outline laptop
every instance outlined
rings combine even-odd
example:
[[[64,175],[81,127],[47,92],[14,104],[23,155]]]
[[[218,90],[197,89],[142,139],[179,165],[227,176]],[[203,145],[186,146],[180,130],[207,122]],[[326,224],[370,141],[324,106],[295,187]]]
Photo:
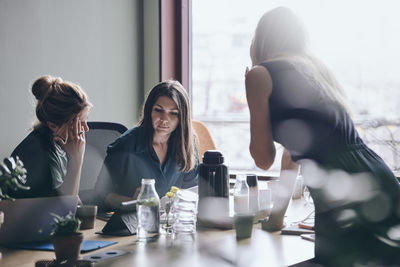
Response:
[[[6,200],[0,201],[0,210],[4,212],[4,222],[0,228],[0,244],[7,244],[27,242],[36,242],[49,240],[49,236],[53,228],[52,224],[54,220],[51,213],[53,213],[64,216],[71,212],[75,214],[78,201],[78,196],[58,196],[56,197],[31,198],[17,199],[14,201]]]

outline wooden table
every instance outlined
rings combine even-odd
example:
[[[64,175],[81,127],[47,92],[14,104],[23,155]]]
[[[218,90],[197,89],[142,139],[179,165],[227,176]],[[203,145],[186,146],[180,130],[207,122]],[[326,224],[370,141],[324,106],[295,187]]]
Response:
[[[168,235],[160,235],[157,241],[148,243],[138,242],[136,236],[120,237],[111,237],[98,235],[94,232],[100,230],[105,225],[105,221],[97,220],[95,229],[83,231],[86,240],[104,240],[117,241],[117,244],[82,255],[82,257],[91,256],[103,252],[116,250],[126,252],[126,254],[96,263],[95,266],[154,266],[158,267],[171,266],[188,266],[192,267],[199,266],[210,266],[214,267],[225,266],[288,266],[314,258],[314,243],[303,239],[297,236],[280,235],[280,232],[271,233],[261,230],[260,224],[255,224],[252,237],[246,240],[236,241],[235,230],[222,230],[210,229],[198,231],[194,237],[188,237],[189,240],[174,239]],[[54,252],[21,250],[1,248],[4,257],[0,261],[0,266],[33,266],[36,261],[45,259],[49,260],[55,257]],[[303,199],[298,200],[292,200],[285,221],[289,223],[303,219],[312,209]]]

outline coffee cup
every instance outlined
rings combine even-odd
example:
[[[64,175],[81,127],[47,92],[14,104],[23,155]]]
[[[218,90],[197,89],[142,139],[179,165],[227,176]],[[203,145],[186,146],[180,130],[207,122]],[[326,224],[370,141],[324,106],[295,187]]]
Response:
[[[93,229],[95,224],[95,221],[97,213],[97,206],[95,205],[83,205],[77,207],[76,216],[79,220],[80,218],[81,224],[80,229],[84,230],[85,229]]]

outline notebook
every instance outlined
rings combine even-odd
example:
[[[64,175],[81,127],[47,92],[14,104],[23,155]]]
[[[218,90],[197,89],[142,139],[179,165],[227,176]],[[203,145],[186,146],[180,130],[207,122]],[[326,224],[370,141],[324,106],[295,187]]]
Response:
[[[33,242],[35,243],[30,242],[29,243],[25,243],[11,244],[6,246],[9,247],[18,249],[35,250],[51,251],[55,251],[52,243],[46,242]],[[86,253],[92,251],[115,244],[118,242],[112,241],[88,240],[83,240],[80,251],[80,253]]]
[[[17,199],[14,201],[6,200],[0,201],[0,210],[4,212],[4,222],[0,228],[0,244],[5,244],[27,242],[36,242],[49,240],[49,236],[52,230],[53,217],[50,213],[54,213],[63,216],[67,215],[70,211],[75,214],[78,201],[78,196],[59,196],[55,197],[33,198]]]

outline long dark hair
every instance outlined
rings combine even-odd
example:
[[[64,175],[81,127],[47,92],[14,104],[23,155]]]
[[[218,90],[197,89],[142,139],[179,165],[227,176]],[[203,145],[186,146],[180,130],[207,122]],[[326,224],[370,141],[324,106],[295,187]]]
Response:
[[[178,81],[172,80],[167,80],[169,81],[162,82],[156,85],[150,92],[147,97],[143,108],[139,125],[144,126],[149,136],[149,145],[152,145],[154,132],[151,115],[153,107],[159,97],[165,96],[171,99],[176,105],[179,111],[179,122],[176,129],[174,131],[170,136],[169,145],[172,145],[172,149],[176,163],[177,163],[181,170],[186,172],[191,170],[195,167],[196,161],[194,142],[192,131],[191,112],[189,98],[185,89]]]

